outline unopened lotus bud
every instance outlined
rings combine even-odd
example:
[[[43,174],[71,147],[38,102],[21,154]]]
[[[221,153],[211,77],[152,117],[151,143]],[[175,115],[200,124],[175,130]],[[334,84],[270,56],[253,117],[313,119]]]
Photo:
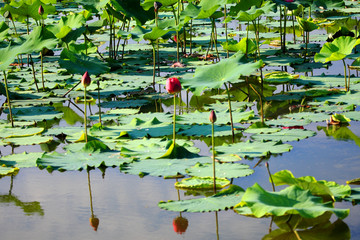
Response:
[[[43,9],[42,5],[40,5],[38,11],[39,15],[43,15],[44,13],[44,7]]]
[[[159,12],[157,11],[161,8],[162,4],[163,3],[157,2],[155,0],[154,5],[154,11],[157,12]]]
[[[210,113],[209,119],[211,123],[215,123],[217,119],[216,115],[214,110],[213,109]]]
[[[166,82],[166,88],[167,92],[171,94],[175,94],[181,91],[181,84],[178,78],[174,77],[170,78],[168,78]]]
[[[90,85],[91,81],[91,79],[88,73],[88,71],[86,71],[84,75],[82,77],[81,82],[84,87],[86,87]]]

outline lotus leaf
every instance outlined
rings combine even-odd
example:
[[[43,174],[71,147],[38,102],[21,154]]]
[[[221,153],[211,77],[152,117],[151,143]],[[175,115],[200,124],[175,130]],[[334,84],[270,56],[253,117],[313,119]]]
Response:
[[[213,211],[226,210],[231,208],[235,206],[241,199],[245,191],[240,187],[236,185],[232,185],[227,189],[225,189],[218,193],[214,195],[209,197],[186,200],[177,201],[159,202],[158,206],[162,209],[171,211],[184,212],[209,212]]]
[[[254,71],[263,66],[263,62],[261,60],[256,62],[247,62],[245,56],[241,54],[236,54],[230,58],[221,60],[220,62],[212,65],[204,66],[196,68],[194,78],[188,79],[181,79],[181,82],[184,88],[190,88],[194,94],[198,96],[207,88],[213,88],[217,89],[221,87],[224,83],[234,83],[243,82],[243,80],[239,80],[239,76],[247,76],[251,75]]]
[[[204,163],[212,161],[209,157],[198,157],[196,158],[172,159],[164,159],[166,158],[158,159],[149,159],[138,161],[134,161],[130,163],[126,163],[120,166],[120,171],[129,174],[138,175],[142,177],[148,175],[162,177],[160,176],[167,177],[185,175],[186,173],[185,169],[190,167],[198,163]]]
[[[308,138],[316,135],[316,132],[308,130],[302,129],[284,129],[282,130],[274,133],[262,134],[264,133],[259,134],[255,134],[251,136],[251,138],[257,141],[278,141],[287,142],[294,141],[298,141],[302,139]]]
[[[339,209],[333,208],[332,203],[323,203],[322,197],[317,197],[310,194],[310,191],[306,191],[296,186],[291,186],[284,189],[279,192],[269,192],[263,189],[259,184],[255,183],[252,187],[247,188],[239,205],[235,206],[235,210],[244,206],[246,206],[250,208],[255,217],[262,217],[267,215],[280,216],[291,214],[298,214],[305,218],[313,218],[321,215],[328,211],[333,212],[338,218],[342,219],[348,216],[349,212],[349,209]]]
[[[19,168],[8,167],[0,166],[0,178],[5,177],[3,176],[7,176],[16,175],[18,173],[19,169]]]
[[[250,175],[254,173],[254,170],[250,169],[249,170],[249,165],[237,163],[215,163],[215,176],[219,178],[235,178],[244,177]],[[186,171],[190,176],[203,177],[212,177],[213,175],[213,167],[211,163],[206,163],[204,164],[200,163],[190,168],[186,169]]]
[[[245,142],[241,142],[229,145],[225,144],[221,146],[216,146],[216,151],[219,155],[218,156],[231,154],[235,154],[243,158],[248,157],[246,158],[263,157],[268,156],[271,154],[277,154],[290,151],[292,148],[292,146],[288,144],[283,144],[279,142],[253,142],[249,140]]]
[[[38,135],[31,135],[33,136],[19,137],[14,137],[2,139],[2,140],[0,143],[0,145],[6,145],[10,144],[17,145],[35,145],[45,143],[47,143],[53,140],[53,138],[51,137],[42,136]]]
[[[329,196],[333,199],[342,199],[350,195],[351,189],[348,185],[340,185],[334,182],[329,182],[324,180],[318,181],[312,176],[308,176],[297,178],[294,177],[292,173],[288,170],[282,170],[272,175],[272,180],[276,186],[281,185],[295,185],[305,190],[309,190],[313,195],[320,196]]]
[[[41,152],[36,152],[30,153],[24,152],[20,154],[15,154],[4,156],[0,158],[0,165],[4,165],[3,164],[8,167],[26,168],[31,167],[35,167],[37,166],[36,161],[39,158],[44,154]]]
[[[185,189],[213,189],[214,184],[213,177],[193,177],[189,178],[183,179],[179,182],[176,182],[175,185],[176,188]],[[219,189],[223,188],[230,184],[230,181],[224,178],[216,178],[216,188]]]
[[[179,134],[188,136],[192,136],[211,137],[212,135],[212,130],[211,125],[205,124],[207,125],[202,125],[194,124],[196,125],[192,125],[187,129],[181,130],[180,129]],[[215,125],[214,128],[214,137],[231,136],[232,134],[231,127],[229,126],[221,126]],[[240,127],[236,126],[235,134],[236,134],[240,133],[243,128],[244,127]]]
[[[322,122],[328,119],[329,119],[329,115],[324,113],[305,112],[304,112],[301,112],[297,113],[293,113],[284,115],[284,117],[301,120],[302,119],[308,120],[312,122]]]

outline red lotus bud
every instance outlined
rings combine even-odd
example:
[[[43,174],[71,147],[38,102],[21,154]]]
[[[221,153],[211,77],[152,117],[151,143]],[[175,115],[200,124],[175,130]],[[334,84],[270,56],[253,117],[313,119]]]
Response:
[[[166,88],[167,92],[171,94],[175,94],[181,91],[181,84],[178,78],[174,77],[170,78],[168,78],[166,82]]]
[[[43,15],[44,13],[44,7],[43,9],[42,5],[40,5],[38,11],[39,15]]]
[[[91,81],[91,79],[88,73],[88,71],[86,71],[84,75],[82,77],[81,82],[84,87],[88,87],[86,86],[90,85]]]
[[[157,12],[159,12],[157,11],[161,8],[162,4],[163,3],[157,2],[155,0],[154,5],[154,11]]]
[[[217,118],[214,110],[213,109],[210,113],[209,119],[211,123],[212,123],[216,122]]]
[[[93,217],[89,218],[90,226],[93,227],[94,231],[97,231],[97,229],[99,225],[99,219],[97,217],[91,216]]]
[[[188,226],[188,221],[187,219],[180,216],[176,217],[173,221],[173,226],[174,230],[177,234],[181,234],[185,233],[186,230]]]
[[[177,35],[174,36],[174,41],[177,43],[178,42]]]

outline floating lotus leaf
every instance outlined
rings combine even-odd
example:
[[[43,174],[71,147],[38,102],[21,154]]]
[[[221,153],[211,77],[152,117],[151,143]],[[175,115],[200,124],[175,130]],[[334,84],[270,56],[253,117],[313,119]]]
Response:
[[[309,190],[313,195],[322,196],[328,196],[334,199],[342,199],[350,195],[352,189],[347,185],[340,185],[334,182],[329,182],[324,180],[318,181],[312,176],[306,176],[298,178],[295,178],[293,174],[288,170],[282,170],[272,175],[272,180],[276,186],[283,185],[295,185],[299,187],[304,190]]]
[[[9,11],[14,15],[20,20],[25,20],[26,18],[27,17],[32,18],[36,20],[40,20],[42,17],[46,18],[48,14],[53,13],[56,11],[55,6],[52,6],[49,1],[33,0],[31,1],[17,1],[16,3],[10,4],[6,4],[4,8],[5,11]],[[43,16],[38,15],[38,10],[40,5],[42,5],[44,10],[44,12]]]
[[[122,156],[130,157],[138,159],[143,159],[152,158],[154,159],[159,158],[165,154],[171,145],[173,141],[165,138],[160,139],[160,138],[145,138],[141,139],[136,139],[128,141],[117,141],[116,149],[120,150]],[[193,142],[177,139],[175,143],[185,148],[192,153],[199,153],[200,149],[193,146]]]
[[[228,102],[224,102],[216,101],[216,103],[212,104],[208,104],[205,106],[204,107],[205,110],[213,110],[217,112],[219,112],[228,111],[229,107],[229,106]],[[254,105],[254,103],[250,102],[231,101],[232,110],[233,109],[245,109]],[[218,97],[222,99],[227,99],[228,96],[226,95],[214,95],[216,96],[212,96],[212,98]],[[241,112],[243,112],[242,110]]]
[[[350,111],[352,112],[348,112],[344,113],[345,116],[350,119],[356,121],[360,121],[360,111]]]
[[[284,129],[282,130],[274,133],[260,134],[255,134],[251,136],[251,139],[253,139],[257,141],[278,141],[287,142],[294,141],[298,141],[302,139],[308,138],[316,135],[316,132],[308,130],[302,129]]]
[[[301,112],[297,113],[293,113],[284,115],[284,117],[287,117],[293,119],[304,119],[309,120],[312,122],[321,122],[329,119],[329,115],[324,113],[305,112],[304,112]]]
[[[349,123],[351,120],[344,115],[342,114],[338,114],[336,113],[332,115],[331,116],[332,121],[337,122],[339,122],[341,124]]]
[[[255,122],[247,128],[244,132],[244,133],[257,134],[262,134],[262,133],[266,134],[279,132],[282,129],[278,128],[270,127],[265,124],[264,124],[261,122]]]
[[[310,85],[313,87],[329,88],[340,87],[344,87],[344,76],[340,75],[326,75],[322,74],[318,76],[302,76],[301,75],[299,79],[294,79],[293,83],[304,85]],[[356,82],[355,78],[351,78],[349,83],[353,84]]]
[[[8,167],[0,166],[0,178],[5,177],[3,176],[8,176],[15,175],[19,172],[19,168]]]
[[[313,218],[321,215],[328,211],[334,213],[338,218],[342,219],[348,216],[349,212],[349,209],[338,209],[333,207],[331,202],[323,203],[322,198],[311,195],[310,191],[306,191],[296,186],[291,186],[278,192],[269,192],[263,189],[259,184],[255,183],[252,187],[247,188],[243,196],[241,203],[233,208],[236,210],[241,209],[241,207],[246,206],[250,208],[254,216],[259,218],[267,215],[280,216],[291,214],[298,214],[305,218]]]
[[[183,179],[179,182],[176,182],[175,185],[176,188],[185,189],[213,189],[214,184],[213,183],[213,177],[192,177],[190,178]],[[216,188],[219,189],[223,188],[230,184],[230,180],[223,178],[216,178]]]
[[[181,123],[194,124],[210,124],[209,117],[210,112],[204,112],[194,111],[196,112],[181,115],[177,121],[177,122]],[[233,122],[238,123],[246,121],[250,119],[254,118],[255,115],[253,110],[247,111],[243,111],[240,109],[234,111],[232,111],[233,121]],[[221,112],[216,111],[216,114],[217,118],[216,125],[225,124],[229,124],[230,122],[229,115],[229,111],[226,110]],[[238,128],[242,128],[241,126]]]
[[[242,197],[245,191],[240,187],[236,185],[232,185],[227,189],[223,190],[215,195],[209,197],[186,200],[177,201],[159,202],[158,206],[162,209],[179,212],[207,212],[225,210],[229,209],[233,207],[240,202]]]
[[[216,163],[215,165],[215,169],[216,171],[215,176],[219,178],[235,178],[244,177],[250,175],[254,173],[254,170],[250,169],[249,170],[249,165],[237,163]],[[190,168],[186,169],[187,174],[191,176],[202,177],[212,177],[213,175],[213,167],[212,163],[208,163],[204,164],[200,163]]]
[[[360,202],[360,188],[352,188],[351,191],[351,195],[349,197],[345,198],[345,200],[350,201],[352,201],[353,204],[359,204]]]
[[[149,103],[149,101],[144,99],[130,99],[132,100],[114,101],[110,101],[101,103],[101,107],[106,108],[131,108],[140,107]]]
[[[352,92],[348,91],[350,92],[338,94],[325,97],[321,97],[314,99],[317,101],[321,102],[326,101],[327,103],[342,104],[351,104],[358,105],[358,100],[360,97],[360,92]]]
[[[142,113],[125,116],[122,116],[119,120],[120,123],[123,124],[127,124],[133,120],[134,118],[139,119],[144,122],[147,122],[153,120],[154,118],[158,119],[158,121],[165,123],[172,123],[173,121],[173,114],[161,112],[162,113],[156,113]],[[177,115],[177,122],[180,121],[180,116]]]
[[[37,164],[41,169],[46,168],[50,171],[56,170],[61,171],[70,170],[79,170],[86,169],[90,167],[99,167],[103,165],[108,167],[117,166],[127,161],[132,161],[124,157],[120,156],[120,152],[111,150],[104,144],[99,141],[94,140],[86,143],[82,150],[77,152],[72,152],[68,151],[64,153],[53,152],[44,154],[42,157],[37,160]]]
[[[313,109],[318,112],[341,112],[354,111],[356,107],[354,104],[346,104],[342,105],[338,104],[339,105],[333,105],[325,104],[322,106],[312,106],[312,110]],[[356,115],[357,112],[350,112],[345,115]],[[316,102],[313,102],[313,103],[309,105],[317,105]],[[354,120],[357,118],[351,118],[350,116],[350,119]]]
[[[122,109],[113,109],[104,113],[101,114],[101,117],[102,121],[107,121],[116,119],[122,117],[122,116],[131,115],[138,113],[140,110],[141,109],[136,109],[124,108]],[[99,119],[99,115],[97,114],[88,117],[92,120],[97,120]]]
[[[293,64],[300,64],[304,61],[303,60],[302,58],[294,57],[287,55],[280,55],[282,56],[268,57],[263,61],[267,64],[265,65],[274,66],[289,66]]]
[[[288,127],[299,126],[303,126],[307,125],[311,123],[311,120],[307,119],[297,119],[283,118],[279,118],[281,119],[276,119],[268,121],[266,121],[266,124],[276,126],[283,126]]]
[[[61,119],[64,114],[63,112],[55,111],[55,107],[44,107],[32,106],[30,107],[21,107],[13,108],[12,111],[14,118],[15,119],[19,121],[39,121],[57,119]]]
[[[19,137],[14,137],[2,139],[2,140],[0,143],[0,145],[6,145],[10,144],[17,145],[35,145],[45,143],[47,143],[53,140],[53,138],[51,137],[42,136],[38,135],[31,135],[33,136]]]
[[[16,127],[12,128],[11,126],[7,127],[3,127],[1,126],[0,134],[0,138],[8,138],[25,137],[34,135],[42,133],[44,130],[44,128],[36,127],[22,128],[24,127]]]
[[[179,133],[181,135],[192,136],[211,137],[212,135],[212,129],[211,125],[205,124],[207,125],[202,125],[194,124],[196,125],[191,125],[189,129],[180,130]],[[232,135],[231,126],[221,126],[215,125],[214,128],[214,132],[215,137],[227,136],[231,136]],[[236,126],[235,134],[241,133],[242,127],[240,127]]]
[[[161,176],[165,177],[169,177],[181,175],[185,175],[186,173],[185,169],[186,169],[198,163],[204,163],[212,161],[209,157],[198,157],[196,158],[170,159],[164,159],[166,158],[158,159],[149,159],[137,161],[134,161],[130,163],[126,163],[120,166],[120,171],[129,174],[138,175],[142,177],[148,175],[161,177]]]
[[[30,153],[24,152],[20,154],[15,154],[4,156],[0,158],[0,165],[4,165],[3,164],[8,167],[26,168],[31,167],[35,167],[37,166],[36,161],[39,158],[44,154],[41,152],[36,152]]]
[[[190,88],[194,94],[198,96],[207,88],[213,89],[217,89],[221,87],[224,83],[234,83],[243,82],[243,80],[239,80],[239,76],[247,76],[251,75],[254,71],[263,66],[263,62],[261,60],[257,62],[248,62],[243,54],[236,54],[230,58],[222,60],[218,63],[206,66],[198,67],[195,71],[194,78],[186,79],[182,79],[181,82],[184,88]],[[203,80],[206,79],[206,81]]]
[[[263,157],[268,156],[271,154],[277,154],[290,151],[292,148],[292,146],[288,144],[284,144],[277,142],[257,142],[247,141],[245,142],[241,142],[229,145],[225,144],[221,146],[217,146],[216,148],[216,152],[220,155],[236,154],[237,155],[243,158],[248,157],[246,158]]]

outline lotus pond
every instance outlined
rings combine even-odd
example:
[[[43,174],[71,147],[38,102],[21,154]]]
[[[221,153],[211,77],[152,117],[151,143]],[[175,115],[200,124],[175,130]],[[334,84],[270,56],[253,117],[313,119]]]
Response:
[[[99,0],[90,1],[18,0],[1,2],[0,43],[1,92],[0,139],[0,219],[2,239],[115,239],[360,239],[359,183],[360,159],[360,97],[358,20],[360,9],[357,1],[333,0],[329,1],[311,0],[288,1],[212,0],[191,1],[169,0]]]

